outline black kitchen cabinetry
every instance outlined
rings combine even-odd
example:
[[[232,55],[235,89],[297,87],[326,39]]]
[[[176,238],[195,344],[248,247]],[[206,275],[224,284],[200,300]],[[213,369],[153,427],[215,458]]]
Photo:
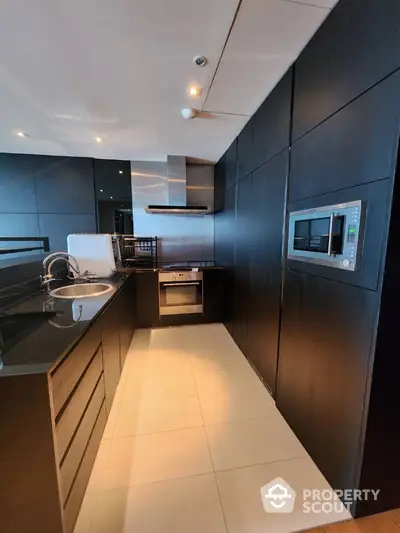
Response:
[[[290,140],[291,104],[292,96],[293,70],[291,67],[254,115],[253,130],[253,166],[252,170],[260,166],[289,146]]]
[[[293,125],[293,139],[296,140],[396,69],[400,67],[400,3],[395,0],[341,0],[336,6],[297,60],[295,66],[295,83]]]
[[[159,307],[159,294],[158,271],[142,271],[134,273],[135,283],[135,295],[136,323],[138,328],[145,328],[156,327],[160,324]]]
[[[289,146],[290,140],[291,110],[293,75],[293,71],[291,67],[268,97],[249,121],[237,138],[237,174],[238,180],[249,174]],[[233,148],[231,147],[223,157],[229,161],[233,159]],[[231,179],[226,179],[227,185],[232,183]]]
[[[285,279],[276,400],[277,406],[334,489],[356,488],[358,483],[356,470],[362,429],[365,393],[369,370],[371,347],[371,333],[374,328],[377,299],[375,292],[309,275],[288,270]]]
[[[253,363],[273,392],[275,386],[277,357],[282,267],[282,230],[284,223],[284,210],[288,157],[286,150],[238,183],[235,257],[234,332],[235,340],[244,353]]]
[[[290,202],[367,183],[392,176],[395,168],[400,117],[400,104],[398,96],[400,91],[400,72],[397,72],[369,91],[326,121],[293,145],[291,152]]]
[[[102,333],[103,358],[106,402],[107,414],[109,414],[116,390],[125,361],[135,329],[135,283],[134,276],[132,273],[124,283],[121,289],[106,308],[99,319]]]
[[[225,269],[211,269],[203,271],[203,296],[204,300],[203,307],[203,317],[205,322],[225,322],[229,308],[227,308],[227,301],[225,295],[229,289],[226,284],[227,278]]]

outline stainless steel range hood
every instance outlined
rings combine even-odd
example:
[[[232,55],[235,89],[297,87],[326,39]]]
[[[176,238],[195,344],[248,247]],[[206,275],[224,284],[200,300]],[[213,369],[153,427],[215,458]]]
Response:
[[[188,205],[187,188],[186,157],[182,156],[167,156],[167,178],[168,200],[167,205],[148,205],[145,211],[152,214],[164,214],[187,215],[204,215],[212,213],[210,206],[194,205]]]

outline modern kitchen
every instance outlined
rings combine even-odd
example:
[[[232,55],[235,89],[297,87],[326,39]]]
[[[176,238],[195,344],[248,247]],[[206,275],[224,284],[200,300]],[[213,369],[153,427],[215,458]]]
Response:
[[[175,0],[167,6],[158,1],[72,4],[5,1],[0,19],[0,311],[0,529],[2,533],[184,533],[297,533],[400,533],[400,443],[396,305],[400,291],[399,276],[400,6],[393,0],[223,0],[219,3]]]

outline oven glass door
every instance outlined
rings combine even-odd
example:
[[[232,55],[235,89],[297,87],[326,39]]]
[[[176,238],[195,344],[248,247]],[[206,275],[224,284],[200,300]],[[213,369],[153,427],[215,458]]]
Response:
[[[203,292],[202,281],[187,281],[183,282],[160,282],[160,315],[198,314],[203,313]]]

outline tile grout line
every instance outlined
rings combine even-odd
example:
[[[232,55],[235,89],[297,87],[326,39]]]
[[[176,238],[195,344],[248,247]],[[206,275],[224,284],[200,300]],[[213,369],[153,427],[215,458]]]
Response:
[[[88,493],[88,495],[96,495],[98,498],[98,494],[118,490],[127,490],[131,488],[147,486],[155,484],[164,483],[185,479],[188,479],[196,477],[213,475],[215,477],[216,474],[246,469],[247,468],[252,468],[257,466],[261,466],[278,463],[282,463],[302,459],[310,459],[309,457],[304,455],[274,461],[241,466],[227,469],[199,473],[186,476],[182,476],[165,479],[160,480],[121,486],[114,487],[105,489],[101,489],[95,492]]]
[[[215,471],[215,467],[211,451],[211,449],[208,437],[204,418],[198,390],[197,383],[194,372],[192,357],[190,357],[190,363],[192,374],[193,379],[198,400],[199,407],[203,423],[204,432],[208,450],[213,471],[212,474],[215,484],[218,496],[221,511],[224,523],[224,528],[225,526],[226,533],[229,533],[227,522],[227,520],[222,502],[222,499],[217,479]]]

